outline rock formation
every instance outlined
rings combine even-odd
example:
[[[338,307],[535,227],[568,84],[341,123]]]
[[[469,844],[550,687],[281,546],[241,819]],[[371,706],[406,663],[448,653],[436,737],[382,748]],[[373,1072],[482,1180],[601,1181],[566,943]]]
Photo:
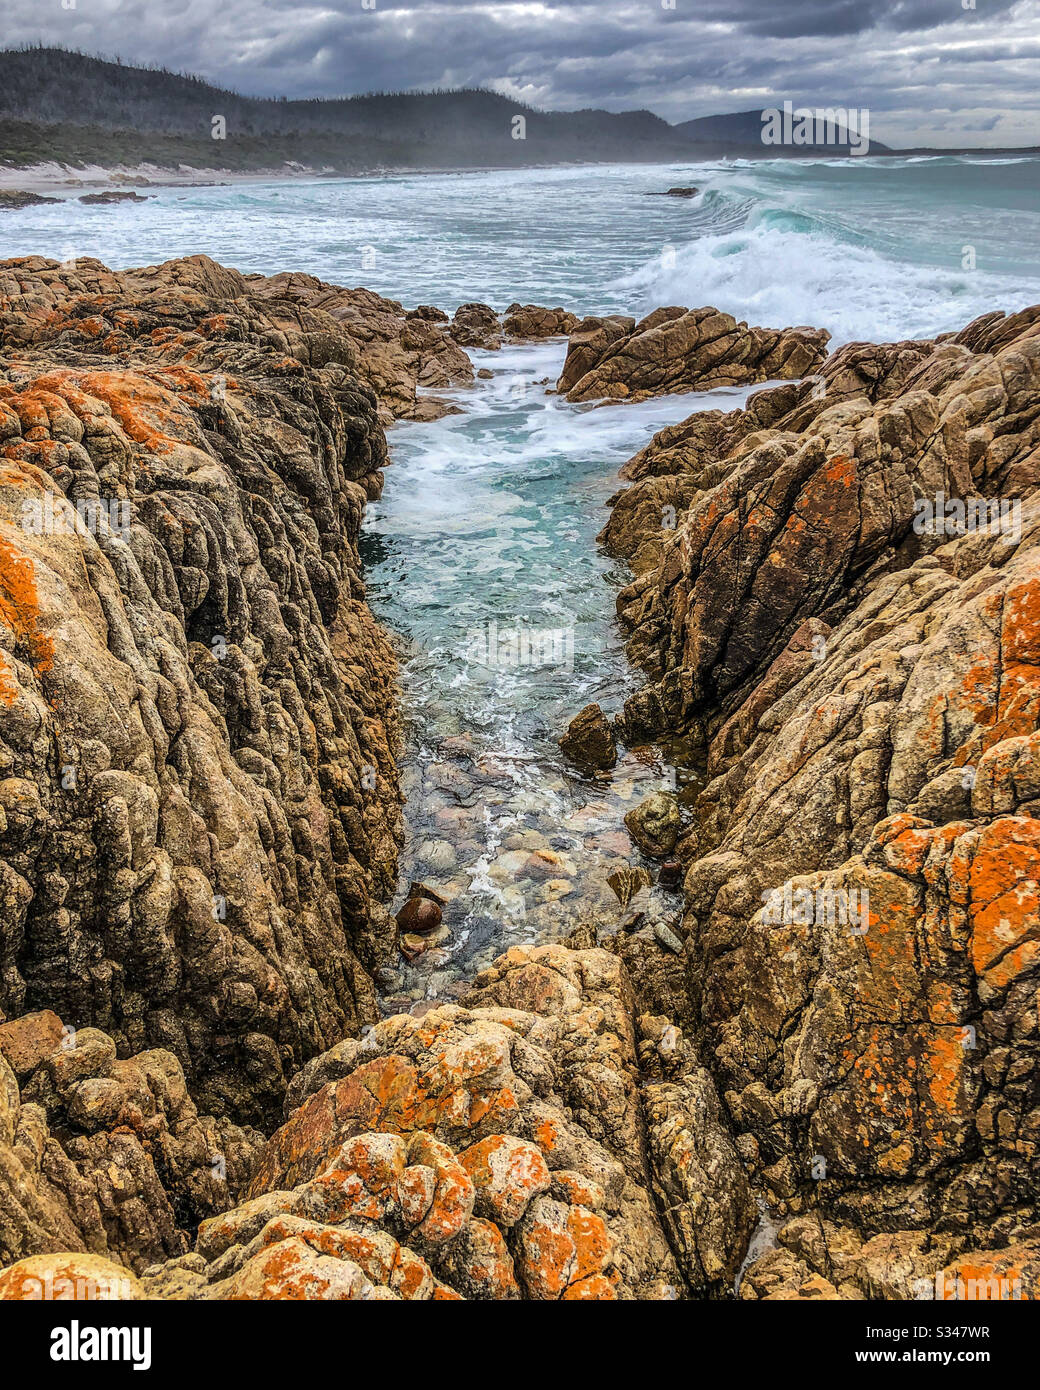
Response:
[[[200,1117],[188,1094],[181,1065],[168,1050],[152,1050],[120,1061],[112,1038],[94,1028],[72,1029],[48,1010],[0,1026],[0,1265],[53,1252],[84,1252],[119,1262],[133,1271],[186,1252],[186,1229],[225,1209],[247,1182],[262,1135],[210,1117]]]
[[[559,307],[552,309],[540,306],[515,303],[507,307],[503,329],[505,336],[519,340],[534,340],[567,335],[576,328],[579,322],[578,316]]]
[[[294,272],[265,277],[257,275],[243,277],[247,293],[291,340],[298,331],[312,332],[318,324],[332,335],[340,355],[346,342],[355,348],[346,365],[374,390],[379,402],[381,423],[388,424],[392,419],[435,420],[456,408],[432,395],[420,395],[418,390],[445,389],[473,384],[473,367],[443,312],[426,306],[407,313],[399,302],[386,299],[364,288],[348,289],[323,282],[310,275]]]
[[[702,741],[708,777],[679,850],[686,864],[683,983],[671,1002],[719,1088],[748,1180],[780,1224],[779,1247],[747,1270],[742,1297],[907,1297],[909,1284],[961,1261],[962,1268],[1035,1263],[1037,988],[1037,885],[1040,880],[1040,628],[1040,307],[1015,316],[991,315],[940,341],[842,348],[823,367],[824,390],[789,385],[753,397],[744,411],[701,414],[661,434],[632,461],[603,538],[614,552],[638,558],[638,576],[618,600],[633,655],[652,682],[628,702],[620,727],[630,741],[679,731]]]
[[[281,299],[249,297],[244,278],[201,257],[117,275],[93,260],[66,267],[36,257],[0,265],[0,764],[0,1009],[9,1017],[49,1007],[71,1027],[103,1029],[122,1058],[153,1048],[174,1053],[202,1110],[256,1124],[278,1113],[287,1078],[308,1059],[377,1015],[369,971],[394,951],[395,927],[381,903],[392,894],[399,823],[393,657],[365,604],[355,543],[365,500],[379,492],[386,448],[372,391],[351,369],[358,350],[330,316]]]
[[[777,379],[801,378],[817,370],[824,357],[830,334],[812,328],[754,329],[713,308],[690,310],[680,307],[659,308],[638,323],[622,316],[584,319],[572,329],[566,362],[556,388],[571,401],[615,400],[640,401],[659,395],[707,390]]]

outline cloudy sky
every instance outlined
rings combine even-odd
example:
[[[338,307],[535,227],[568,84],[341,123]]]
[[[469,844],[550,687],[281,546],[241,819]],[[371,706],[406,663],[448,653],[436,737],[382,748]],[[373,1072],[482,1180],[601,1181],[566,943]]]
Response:
[[[2,0],[4,44],[38,40],[199,73],[211,81],[254,95],[342,95],[373,90],[481,84],[544,108],[571,109],[594,105],[616,110],[646,107],[670,120],[764,106],[790,98],[796,103],[870,108],[872,136],[891,144],[1040,144],[1040,0],[410,0],[87,0]]]

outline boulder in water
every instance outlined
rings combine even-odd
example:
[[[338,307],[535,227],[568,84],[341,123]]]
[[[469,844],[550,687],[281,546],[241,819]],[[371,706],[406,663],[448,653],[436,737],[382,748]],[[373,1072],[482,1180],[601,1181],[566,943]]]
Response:
[[[616,743],[612,727],[598,704],[589,704],[571,722],[566,733],[558,742],[565,757],[577,766],[587,769],[610,769],[616,765],[617,757]]]
[[[680,831],[680,815],[676,797],[664,792],[657,792],[647,798],[625,816],[625,824],[639,848],[651,858],[662,859],[674,849]]]

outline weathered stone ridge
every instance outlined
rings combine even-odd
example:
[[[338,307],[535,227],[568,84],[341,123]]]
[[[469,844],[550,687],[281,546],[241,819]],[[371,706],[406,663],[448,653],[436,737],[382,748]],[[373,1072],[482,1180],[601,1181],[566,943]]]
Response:
[[[570,401],[621,400],[636,402],[660,395],[708,390],[769,380],[802,377],[816,370],[824,358],[829,333],[809,328],[763,329],[739,322],[730,315],[710,307],[693,310],[671,307],[658,309],[639,322],[625,316],[587,317],[571,329],[568,353],[557,387]]]
[[[199,257],[117,274],[90,260],[64,266],[34,257],[0,265],[0,1007],[8,1017],[49,1007],[74,1028],[102,1028],[122,1058],[155,1047],[173,1052],[203,1110],[255,1123],[278,1113],[287,1078],[309,1058],[376,1015],[369,971],[393,948],[394,928],[381,903],[393,890],[399,811],[393,750],[396,737],[393,653],[365,605],[356,544],[364,503],[380,490],[385,444],[372,391],[355,373],[356,344],[325,314],[247,297],[244,277]]]
[[[746,1176],[779,1225],[778,1248],[748,1269],[742,1297],[909,1297],[943,1271],[1036,1271],[1037,1099],[1038,884],[1040,880],[1040,307],[1008,318],[994,314],[939,342],[847,346],[823,365],[824,390],[794,384],[756,395],[741,412],[700,414],[662,433],[630,463],[603,540],[637,561],[638,577],[618,600],[632,652],[653,682],[629,702],[620,726],[629,741],[672,730],[701,739],[708,775],[678,850],[687,866],[683,923],[684,1025],[722,1095]],[[935,497],[1004,501],[1001,525],[914,526],[921,506]]]

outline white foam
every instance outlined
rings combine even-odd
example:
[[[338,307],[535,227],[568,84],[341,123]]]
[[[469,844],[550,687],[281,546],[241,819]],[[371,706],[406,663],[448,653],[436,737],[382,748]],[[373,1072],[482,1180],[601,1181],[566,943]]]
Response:
[[[637,311],[647,312],[661,304],[712,305],[751,323],[772,327],[806,324],[827,328],[837,343],[853,340],[890,341],[954,330],[997,305],[1011,311],[1040,300],[1040,284],[968,271],[960,272],[890,260],[868,247],[851,245],[828,237],[761,225],[736,232],[703,238],[676,250],[673,263],[656,258],[619,282],[619,289],[632,295]]]

